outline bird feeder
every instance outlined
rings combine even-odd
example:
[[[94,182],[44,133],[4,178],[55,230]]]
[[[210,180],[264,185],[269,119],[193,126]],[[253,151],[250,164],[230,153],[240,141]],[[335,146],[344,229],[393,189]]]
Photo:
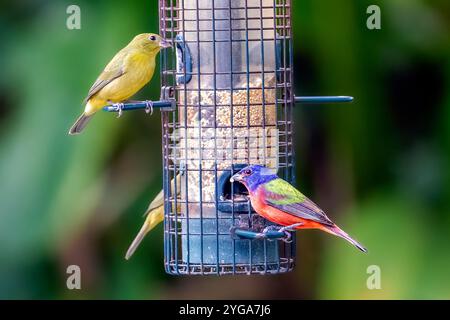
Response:
[[[244,187],[230,181],[230,177],[246,165],[259,164],[276,170],[281,178],[294,184],[294,155],[292,110],[296,102],[314,103],[351,101],[351,97],[295,97],[293,93],[293,55],[291,21],[291,0],[159,0],[160,35],[173,44],[173,48],[161,52],[161,101],[126,104],[122,110],[160,107],[162,116],[163,184],[165,199],[164,242],[165,269],[167,273],[177,275],[274,274],[287,272],[293,269],[295,260],[295,233],[288,240],[283,232],[270,231],[263,239],[257,235],[270,223],[254,213]],[[105,110],[117,111],[113,105]],[[181,174],[180,183],[174,178]]]

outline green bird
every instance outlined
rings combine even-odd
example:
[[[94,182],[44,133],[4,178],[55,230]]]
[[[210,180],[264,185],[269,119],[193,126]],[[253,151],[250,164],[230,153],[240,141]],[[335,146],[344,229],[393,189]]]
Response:
[[[129,260],[136,250],[146,235],[156,226],[164,220],[164,193],[162,189],[158,194],[152,201],[148,207],[144,215],[146,219],[140,230],[133,241],[126,253],[125,259]],[[171,189],[173,193],[176,182],[177,188],[177,195],[179,195],[181,189],[180,185],[182,173],[179,173],[176,178],[171,180]]]
[[[138,34],[125,48],[120,50],[106,66],[89,91],[85,101],[86,105],[84,111],[74,124],[69,131],[70,135],[80,134],[94,114],[109,104],[116,104],[122,106],[120,103],[131,97],[153,78],[156,62],[156,57],[161,49],[171,47],[170,43],[167,42],[158,35],[150,33]],[[119,107],[119,116],[122,110]]]

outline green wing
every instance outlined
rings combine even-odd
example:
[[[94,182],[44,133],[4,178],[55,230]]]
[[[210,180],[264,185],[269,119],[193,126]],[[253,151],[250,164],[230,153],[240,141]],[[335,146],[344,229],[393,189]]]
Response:
[[[285,180],[279,178],[271,181],[263,185],[265,193],[265,198],[267,205],[271,206],[284,212],[303,219],[315,221],[327,225],[335,225],[318,206]]]
[[[290,184],[284,180],[280,178],[269,181],[265,185],[264,183],[265,190],[272,194],[272,203],[279,205],[283,205],[295,203],[299,203],[303,202],[306,198],[302,193]]]
[[[150,204],[144,215],[146,215],[151,211],[158,207],[162,206],[164,203],[164,190],[161,190],[158,194]],[[176,177],[176,179],[172,179],[171,184],[171,189],[172,197],[174,197],[173,193],[175,192],[175,185],[176,183],[177,193],[177,197],[180,193],[181,187],[181,178],[182,174],[180,172]]]
[[[125,60],[128,53],[128,50],[120,50],[108,64],[103,71],[96,80],[90,89],[86,98],[85,103],[101,90],[103,88],[110,83],[116,79],[122,76],[125,72],[123,69],[124,60]]]

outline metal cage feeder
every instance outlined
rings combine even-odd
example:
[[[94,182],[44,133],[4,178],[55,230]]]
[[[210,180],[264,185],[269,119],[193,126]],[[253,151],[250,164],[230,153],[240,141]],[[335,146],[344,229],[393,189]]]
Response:
[[[292,271],[295,261],[295,233],[291,242],[284,241],[285,233],[271,232],[262,240],[256,235],[271,223],[254,213],[243,187],[236,183],[232,184],[229,178],[244,166],[250,164],[260,164],[277,170],[279,177],[294,183],[294,157],[292,109],[297,102],[313,103],[344,102],[352,101],[352,97],[295,97],[293,93],[293,55],[291,21],[291,0],[159,0],[160,30],[162,37],[173,43],[173,48],[161,53],[161,101],[152,103],[152,107],[161,108],[162,120],[163,184],[165,199],[164,240],[165,271],[174,275],[276,274]],[[125,105],[124,110],[149,108],[148,102]],[[118,111],[112,105],[105,110]]]
[[[164,177],[166,189],[165,254],[166,271],[171,274],[227,274],[276,273],[287,272],[293,268],[295,252],[294,243],[263,239],[253,240],[234,232],[234,228],[259,232],[267,223],[253,212],[242,187],[230,183],[229,177],[245,164],[260,164],[276,169],[287,181],[292,181],[293,158],[291,108],[293,103],[291,62],[290,19],[289,4],[285,1],[274,4],[273,0],[220,0],[210,1],[182,0],[178,1],[160,1],[161,34],[167,39],[172,39],[176,45],[175,59],[168,51],[162,57],[162,86],[174,87],[178,110],[163,116]],[[168,187],[170,181],[183,170],[179,192]]]

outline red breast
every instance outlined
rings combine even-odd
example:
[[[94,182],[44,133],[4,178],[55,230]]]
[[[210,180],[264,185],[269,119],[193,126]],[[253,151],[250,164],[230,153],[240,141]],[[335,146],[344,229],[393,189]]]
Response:
[[[256,192],[250,193],[250,197],[251,203],[255,211],[260,215],[272,222],[283,226],[287,226],[292,225],[298,223],[303,223],[303,225],[295,229],[323,229],[322,225],[318,223],[313,221],[300,218],[278,209],[270,206],[266,204],[264,200],[265,196],[264,192],[261,188],[257,188]]]

